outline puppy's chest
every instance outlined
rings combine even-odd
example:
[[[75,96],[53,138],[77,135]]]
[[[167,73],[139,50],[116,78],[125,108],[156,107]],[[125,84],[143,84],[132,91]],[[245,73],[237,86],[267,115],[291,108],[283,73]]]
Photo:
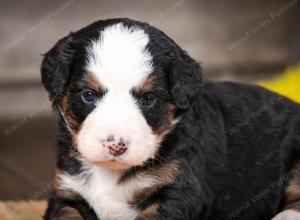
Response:
[[[85,175],[70,176],[65,174],[60,176],[60,184],[61,188],[74,191],[80,194],[89,204],[93,208],[97,215],[102,220],[118,220],[116,219],[132,220],[136,218],[140,212],[133,204],[135,200],[135,196],[137,192],[149,187],[151,187],[157,184],[156,178],[149,176],[142,176],[144,177],[137,176],[123,183],[118,182],[121,174],[117,172],[98,169],[91,170]]]

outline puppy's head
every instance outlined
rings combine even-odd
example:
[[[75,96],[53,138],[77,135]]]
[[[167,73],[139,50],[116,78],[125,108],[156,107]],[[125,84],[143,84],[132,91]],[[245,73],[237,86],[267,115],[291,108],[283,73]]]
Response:
[[[201,91],[201,73],[200,66],[163,33],[147,24],[125,19],[115,19],[96,22],[60,40],[45,56],[41,67],[42,81],[51,99],[63,118],[65,126],[71,135],[76,148],[84,158],[101,166],[116,169],[124,169],[142,164],[149,159],[155,157],[160,145],[164,138],[172,129],[181,116],[191,105]]]

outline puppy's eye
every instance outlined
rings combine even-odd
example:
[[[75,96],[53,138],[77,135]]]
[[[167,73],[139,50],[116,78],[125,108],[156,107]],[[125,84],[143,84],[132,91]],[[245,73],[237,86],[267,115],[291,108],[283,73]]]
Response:
[[[150,92],[145,94],[144,94],[141,99],[140,102],[141,106],[146,107],[151,107],[155,104],[156,100],[156,97],[154,93]]]
[[[97,99],[98,97],[95,91],[91,90],[87,90],[83,91],[81,95],[82,99],[85,103],[94,103]]]

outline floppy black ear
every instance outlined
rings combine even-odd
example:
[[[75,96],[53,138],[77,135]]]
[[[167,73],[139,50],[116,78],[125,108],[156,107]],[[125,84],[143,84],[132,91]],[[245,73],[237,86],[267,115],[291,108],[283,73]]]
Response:
[[[171,71],[169,74],[170,89],[173,100],[177,106],[179,108],[184,110],[188,108],[193,102],[197,97],[198,99],[202,92],[202,70],[201,66],[186,54],[183,54],[183,57],[178,58],[172,63],[171,67]]]
[[[68,35],[70,36],[65,37],[58,41],[52,49],[45,54],[42,62],[41,69],[41,76],[42,82],[44,86],[48,92],[51,100],[53,100],[63,94],[70,77],[70,70],[72,63],[74,55],[74,41],[72,35]]]

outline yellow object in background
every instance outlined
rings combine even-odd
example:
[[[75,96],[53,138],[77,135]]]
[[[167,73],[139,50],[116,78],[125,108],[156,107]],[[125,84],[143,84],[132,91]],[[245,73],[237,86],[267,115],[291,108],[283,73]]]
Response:
[[[272,91],[276,92],[289,98],[299,103],[300,103],[300,65],[299,65],[295,67],[289,67],[284,71],[283,75],[281,75],[272,79],[258,82],[258,85],[262,86]]]

